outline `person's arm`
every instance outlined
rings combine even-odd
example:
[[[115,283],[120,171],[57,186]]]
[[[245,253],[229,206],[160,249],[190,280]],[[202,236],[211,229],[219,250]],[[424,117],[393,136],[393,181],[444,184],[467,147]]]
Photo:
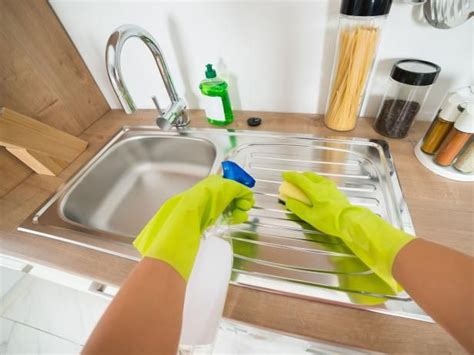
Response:
[[[122,353],[165,354],[176,354],[181,330],[182,315],[186,283],[190,275],[199,246],[201,235],[211,225],[230,207],[232,213],[226,217],[228,223],[243,223],[247,218],[247,212],[254,203],[252,192],[246,187],[234,181],[224,179],[220,176],[211,175],[190,189],[166,201],[138,235],[133,244],[144,258],[132,272],[100,320],[83,350],[83,354],[118,354]]]
[[[397,280],[413,299],[438,323],[460,342],[470,353],[474,353],[474,258],[435,243],[418,238],[412,241],[402,248],[396,257],[393,266],[393,274]]]
[[[404,287],[410,296],[435,320],[442,326],[470,352],[474,354],[474,304],[474,259],[445,247],[411,236],[396,228],[366,208],[352,205],[344,194],[338,190],[334,182],[326,178],[310,173],[284,172],[283,177],[285,182],[280,189],[280,199],[286,202],[286,207],[300,218],[326,234],[339,237],[366,265],[396,292],[400,285]]]
[[[83,354],[111,354],[132,353],[155,354],[176,354],[181,330],[182,313],[186,286],[186,282],[175,269],[168,264],[152,258],[144,258],[133,270],[108,308],[92,333],[83,350]]]

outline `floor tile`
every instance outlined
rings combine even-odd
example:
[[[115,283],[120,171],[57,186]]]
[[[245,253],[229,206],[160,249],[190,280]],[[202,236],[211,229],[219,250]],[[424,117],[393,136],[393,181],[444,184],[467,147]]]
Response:
[[[3,312],[3,317],[50,333],[79,344],[84,344],[93,328],[96,323],[108,305],[109,301],[103,298],[84,292],[69,288],[47,281],[38,278],[34,278],[24,293]]]
[[[78,354],[81,350],[81,346],[61,338],[21,324],[2,318],[0,318],[0,354],[10,355],[17,354]]]
[[[0,267],[0,299],[6,295],[15,285],[16,283],[20,281],[25,274],[23,272],[3,267]]]

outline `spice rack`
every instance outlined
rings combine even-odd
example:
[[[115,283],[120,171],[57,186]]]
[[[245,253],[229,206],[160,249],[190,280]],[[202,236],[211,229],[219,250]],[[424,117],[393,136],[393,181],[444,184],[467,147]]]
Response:
[[[457,181],[472,182],[474,181],[474,174],[465,174],[458,171],[451,166],[447,167],[443,167],[436,164],[433,160],[433,155],[426,154],[421,150],[422,140],[415,146],[415,155],[422,165],[434,173],[445,178]]]

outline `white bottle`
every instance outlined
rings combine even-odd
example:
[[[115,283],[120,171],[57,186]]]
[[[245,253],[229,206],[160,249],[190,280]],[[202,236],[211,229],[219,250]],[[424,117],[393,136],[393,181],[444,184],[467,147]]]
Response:
[[[225,226],[219,226],[211,229],[202,238],[193,268],[187,286],[183,314],[183,319],[179,350],[179,354],[208,354],[212,353],[215,339],[224,308],[228,286],[232,271],[233,255],[231,241]]]

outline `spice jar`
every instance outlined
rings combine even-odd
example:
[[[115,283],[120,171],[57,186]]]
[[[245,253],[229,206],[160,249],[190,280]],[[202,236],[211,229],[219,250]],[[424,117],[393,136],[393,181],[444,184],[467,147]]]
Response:
[[[460,105],[463,101],[463,97],[455,93],[448,96],[442,105],[438,113],[424,137],[421,147],[422,151],[428,154],[434,154],[439,148],[441,144],[446,137],[453,126],[455,121],[461,113],[461,107]]]
[[[405,59],[397,62],[393,66],[387,88],[374,124],[374,128],[378,133],[391,138],[404,138],[407,134],[418,113],[421,109],[430,89],[436,80],[441,69],[438,65],[425,61],[413,59]]]
[[[474,104],[468,104],[466,108],[459,117],[454,124],[454,127],[448,135],[443,143],[434,160],[438,165],[445,166],[450,166],[466,144],[469,142],[474,132]]]
[[[341,4],[338,37],[336,47],[336,55],[332,70],[331,87],[324,122],[328,128],[339,131],[346,131],[351,130],[355,127],[363,99],[365,89],[377,50],[382,28],[391,7],[392,0],[342,0]]]
[[[471,138],[470,142],[467,145],[467,146],[461,153],[457,159],[454,165],[453,165],[455,169],[463,173],[473,173],[474,171],[474,140]]]

